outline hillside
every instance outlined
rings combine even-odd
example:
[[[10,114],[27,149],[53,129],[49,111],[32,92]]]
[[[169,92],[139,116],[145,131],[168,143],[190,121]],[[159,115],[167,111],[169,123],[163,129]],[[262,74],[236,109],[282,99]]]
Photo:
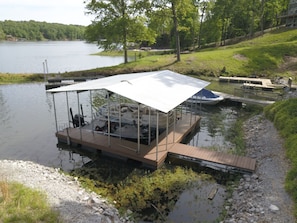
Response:
[[[82,75],[84,76],[100,74],[112,74],[167,69],[173,70],[180,73],[194,75],[203,75],[217,77],[221,75],[244,76],[264,76],[270,78],[278,76],[282,76],[286,77],[290,76],[294,77],[297,76],[297,29],[289,29],[283,28],[267,32],[262,36],[245,41],[232,45],[213,48],[203,49],[198,52],[185,53],[181,55],[181,62],[176,62],[175,54],[167,54],[161,51],[136,51],[130,52],[131,56],[136,57],[137,61],[127,63],[112,67],[94,69],[94,70],[74,72],[69,73],[66,75]]]
[[[126,64],[122,64],[111,67],[106,67],[82,71],[70,72],[59,74],[61,76],[83,76],[112,75],[122,73],[126,73],[147,71],[167,69],[175,71],[184,74],[196,76],[218,77],[219,76],[258,76],[270,78],[281,77],[293,77],[293,81],[297,82],[297,29],[289,29],[283,28],[267,32],[262,36],[245,41],[232,45],[203,49],[197,52],[189,52],[181,54],[181,62],[176,62],[175,54],[169,54],[168,51],[130,51],[129,54],[133,61]],[[8,75],[2,74],[0,77],[0,82],[5,83],[16,82],[43,81],[43,75]],[[102,54],[111,56],[114,55],[118,56],[123,54],[123,52],[102,52]],[[55,76],[58,74],[49,74]],[[16,79],[14,82],[12,79]]]
[[[16,21],[7,20],[3,21],[0,21],[0,40],[16,41],[19,40],[33,41],[48,40],[71,40],[84,39],[84,35],[85,27],[77,25],[67,25],[55,23],[39,22],[31,20],[32,21]]]

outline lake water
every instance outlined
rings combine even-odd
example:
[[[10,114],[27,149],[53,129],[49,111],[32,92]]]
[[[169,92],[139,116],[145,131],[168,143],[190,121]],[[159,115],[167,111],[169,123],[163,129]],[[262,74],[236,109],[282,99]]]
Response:
[[[22,84],[18,85],[0,85],[0,139],[1,143],[0,148],[0,159],[25,160],[33,161],[51,167],[59,167],[65,170],[70,170],[83,164],[86,158],[61,150],[56,147],[55,127],[52,98],[51,95],[45,92],[45,88],[44,84]]]
[[[18,42],[0,41],[0,73],[43,73],[48,70],[49,73],[67,72],[72,71],[83,70],[116,65],[124,62],[123,56],[114,57],[91,55],[101,51],[96,44],[92,44],[81,41],[53,41],[31,42]],[[44,69],[47,63],[47,69]]]

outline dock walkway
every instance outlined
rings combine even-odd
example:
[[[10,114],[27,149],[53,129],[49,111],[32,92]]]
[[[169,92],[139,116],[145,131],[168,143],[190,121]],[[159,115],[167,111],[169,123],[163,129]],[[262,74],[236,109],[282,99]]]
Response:
[[[169,127],[168,135],[164,131],[159,137],[159,142],[157,145],[156,141],[152,141],[149,145],[140,144],[140,149],[137,143],[116,137],[108,137],[107,135],[99,134],[91,130],[80,128],[67,128],[55,134],[60,142],[67,142],[68,134],[70,143],[76,145],[80,145],[83,147],[87,147],[100,150],[102,152],[138,161],[151,168],[159,168],[164,162],[167,156],[174,156],[178,158],[197,163],[217,169],[232,171],[247,172],[254,172],[256,165],[256,160],[252,158],[232,155],[186,145],[181,143],[182,140],[196,128],[199,126],[200,117],[198,116],[187,114],[177,121],[175,127],[173,126]]]
[[[220,92],[217,92],[213,91],[214,93],[223,97],[225,101],[226,100],[229,100],[235,102],[245,103],[248,104],[265,105],[269,105],[275,103],[275,100],[263,100],[250,98],[244,97],[240,97],[224,93]]]

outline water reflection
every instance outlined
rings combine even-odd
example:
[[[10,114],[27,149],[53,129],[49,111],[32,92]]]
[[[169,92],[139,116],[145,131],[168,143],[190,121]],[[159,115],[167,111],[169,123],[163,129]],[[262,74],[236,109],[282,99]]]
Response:
[[[170,223],[196,222],[214,222],[218,219],[224,203],[225,197],[225,189],[220,185],[214,182],[204,181],[199,181],[189,189],[184,190],[178,200],[174,208],[168,216],[167,222]],[[218,190],[212,200],[208,197],[212,190]]]
[[[227,152],[234,146],[230,141],[228,141],[226,137],[229,130],[234,123],[237,119],[238,112],[238,108],[229,106],[219,105],[214,106],[203,106],[197,110],[193,111],[201,116],[200,127],[196,133],[197,134],[193,134],[189,140],[188,144],[194,146],[202,148],[214,149],[218,151]]]
[[[52,101],[52,96],[46,93],[44,84],[20,84],[16,85],[1,85],[0,88],[0,138],[1,142],[0,149],[0,159],[24,160],[33,161],[37,163],[52,167],[58,167],[64,170],[69,170],[73,168],[73,160],[69,160],[69,152],[59,150],[56,146],[57,140],[55,136],[55,125]],[[82,158],[78,154],[73,156],[73,158],[78,160]],[[58,104],[59,107],[65,107],[61,104]]]

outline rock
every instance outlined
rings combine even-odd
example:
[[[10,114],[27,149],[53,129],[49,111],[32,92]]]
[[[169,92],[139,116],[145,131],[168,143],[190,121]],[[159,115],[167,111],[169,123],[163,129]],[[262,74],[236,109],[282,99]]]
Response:
[[[269,210],[273,211],[271,212],[275,212],[279,211],[279,209],[276,205],[271,204],[269,207]]]

